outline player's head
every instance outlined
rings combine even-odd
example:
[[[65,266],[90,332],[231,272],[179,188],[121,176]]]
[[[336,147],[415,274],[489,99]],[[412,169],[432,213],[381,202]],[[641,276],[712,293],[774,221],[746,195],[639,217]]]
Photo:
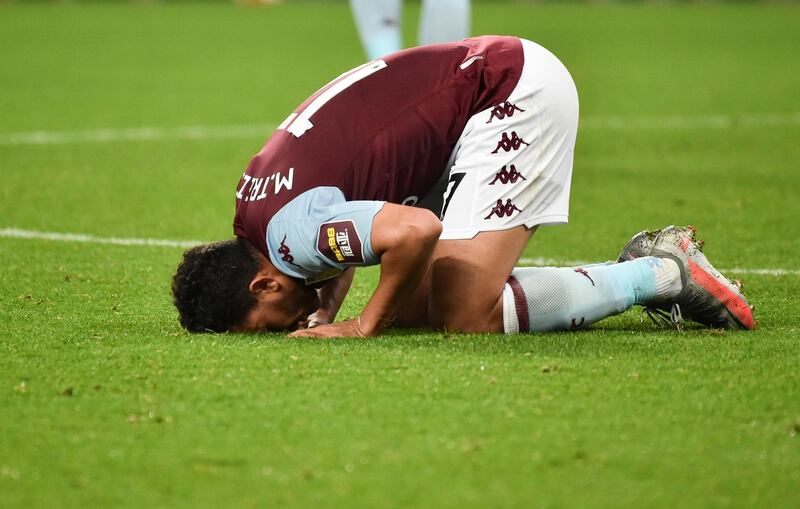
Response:
[[[281,273],[245,239],[238,238],[195,247],[186,251],[172,280],[172,292],[181,325],[191,332],[257,331],[293,329],[311,313],[316,310],[318,303],[316,291],[297,280]]]

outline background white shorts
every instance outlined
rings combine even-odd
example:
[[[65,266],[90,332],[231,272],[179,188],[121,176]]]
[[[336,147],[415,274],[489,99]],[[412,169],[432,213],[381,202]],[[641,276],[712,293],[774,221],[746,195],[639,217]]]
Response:
[[[524,66],[519,82],[505,103],[483,111],[471,117],[453,151],[445,174],[435,190],[420,205],[441,213],[444,228],[440,239],[468,239],[483,231],[503,230],[522,225],[529,227],[567,222],[574,149],[578,122],[578,97],[574,83],[568,71],[552,53],[532,41],[521,40],[524,52]]]

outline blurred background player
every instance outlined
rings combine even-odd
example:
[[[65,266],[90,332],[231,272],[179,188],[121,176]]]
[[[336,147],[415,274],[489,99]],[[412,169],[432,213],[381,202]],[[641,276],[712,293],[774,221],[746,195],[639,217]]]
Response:
[[[403,49],[401,29],[402,0],[349,0],[363,46],[369,61]],[[423,0],[419,26],[418,45],[457,41],[469,36],[470,21],[470,0]]]

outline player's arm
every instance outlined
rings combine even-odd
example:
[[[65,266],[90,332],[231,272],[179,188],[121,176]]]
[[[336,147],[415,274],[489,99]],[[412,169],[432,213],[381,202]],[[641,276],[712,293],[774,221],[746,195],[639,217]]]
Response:
[[[324,284],[318,291],[320,303],[319,309],[308,317],[308,321],[300,326],[310,328],[331,323],[335,320],[337,314],[350,288],[355,272],[355,268],[351,267],[344,270],[342,274]]]
[[[373,251],[380,258],[381,272],[378,286],[358,319],[294,332],[292,336],[314,336],[325,337],[348,336],[373,336],[379,334],[395,317],[401,305],[419,283],[427,269],[435,246],[442,229],[442,225],[436,216],[428,210],[386,203],[374,217],[370,237]]]
[[[373,248],[381,259],[381,273],[378,286],[360,316],[360,329],[366,335],[371,336],[380,333],[395,317],[401,305],[417,286],[425,273],[430,262],[434,248],[442,230],[442,224],[436,216],[426,209],[387,204],[375,218],[371,236]]]

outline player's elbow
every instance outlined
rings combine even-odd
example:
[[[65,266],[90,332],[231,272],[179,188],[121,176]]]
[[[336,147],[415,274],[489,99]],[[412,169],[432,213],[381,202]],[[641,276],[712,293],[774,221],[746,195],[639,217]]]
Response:
[[[424,209],[419,209],[413,220],[409,225],[408,235],[412,238],[408,239],[420,245],[428,246],[432,249],[442,232],[443,227],[441,222],[435,214],[428,210]]]
[[[372,237],[372,245],[376,253],[380,254],[390,251],[402,252],[405,256],[430,255],[442,231],[442,224],[435,214],[426,209],[397,205],[387,204],[381,212],[377,215],[373,224]]]
[[[430,211],[423,209],[413,209],[413,213],[405,215],[402,222],[393,226],[393,244],[409,255],[415,253],[421,256],[428,255],[432,252],[439,237],[442,231],[442,225],[438,218]]]

